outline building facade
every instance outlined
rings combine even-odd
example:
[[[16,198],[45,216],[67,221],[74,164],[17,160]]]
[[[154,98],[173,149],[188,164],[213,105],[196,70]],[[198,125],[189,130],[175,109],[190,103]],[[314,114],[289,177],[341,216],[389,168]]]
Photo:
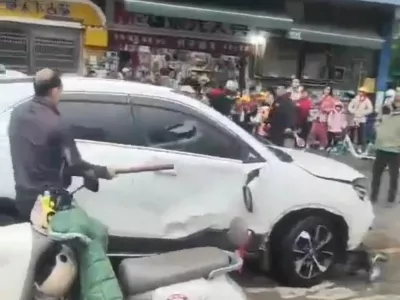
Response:
[[[1,1],[0,6],[0,63],[26,73],[33,73],[38,69],[45,67],[52,67],[69,73],[84,72],[84,58],[86,52],[101,49],[106,49],[108,45],[108,37],[105,14],[92,2],[88,0],[38,1],[18,1]]]
[[[193,54],[194,58],[181,58],[195,62],[209,59],[214,63],[203,62],[199,65],[208,63],[214,68],[206,71],[213,72],[217,69],[226,69],[224,65],[237,65],[240,57],[247,56],[247,76],[261,79],[269,85],[288,82],[293,75],[300,78],[306,85],[320,87],[329,84],[341,89],[355,89],[362,84],[365,78],[375,78],[378,90],[385,89],[390,58],[390,47],[396,8],[390,0],[382,1],[362,0],[336,1],[311,0],[307,1],[295,0],[282,1],[278,0],[265,1],[253,0],[244,1],[234,0],[227,3],[204,0],[201,7],[194,7],[184,1],[171,1],[167,3],[142,0],[111,0],[106,2],[106,14],[109,27],[109,49],[119,52],[124,52],[122,60],[137,61],[132,65],[137,66],[140,60],[151,66],[151,57],[158,53],[154,49],[173,48],[169,60],[176,61],[176,56],[184,50],[208,55]],[[219,59],[224,62],[214,62]],[[222,77],[229,77],[226,73]]]

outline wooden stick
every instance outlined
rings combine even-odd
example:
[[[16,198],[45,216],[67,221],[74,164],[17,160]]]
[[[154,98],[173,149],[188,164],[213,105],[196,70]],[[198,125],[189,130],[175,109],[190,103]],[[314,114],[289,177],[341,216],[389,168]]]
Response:
[[[134,173],[149,172],[167,170],[172,170],[174,169],[174,165],[172,164],[162,164],[158,165],[146,165],[133,167],[117,169],[115,170],[116,174],[127,174]]]

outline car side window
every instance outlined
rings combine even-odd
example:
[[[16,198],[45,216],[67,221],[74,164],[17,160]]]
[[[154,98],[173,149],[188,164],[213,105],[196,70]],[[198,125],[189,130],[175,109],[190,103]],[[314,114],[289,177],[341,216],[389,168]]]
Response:
[[[157,106],[135,105],[134,107],[135,117],[142,128],[146,137],[148,146],[154,147],[217,157],[241,160],[241,156],[239,144],[233,136],[217,127],[193,115],[176,110],[166,108]]]
[[[97,141],[129,145],[133,143],[133,122],[130,107],[126,104],[87,101],[83,100],[63,101],[62,99],[59,104],[59,109],[65,126],[67,126],[75,139]]]

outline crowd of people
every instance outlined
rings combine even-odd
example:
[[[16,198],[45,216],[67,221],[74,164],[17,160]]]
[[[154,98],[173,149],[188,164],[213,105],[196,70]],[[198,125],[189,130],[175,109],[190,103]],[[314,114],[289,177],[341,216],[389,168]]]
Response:
[[[207,95],[208,103],[221,113],[230,117],[243,128],[252,133],[267,138],[276,145],[283,146],[287,137],[293,137],[296,141],[296,147],[317,147],[321,150],[327,150],[334,146],[348,133],[359,152],[364,152],[369,141],[367,137],[367,118],[374,113],[373,105],[368,95],[366,88],[361,87],[356,95],[351,95],[351,102],[343,102],[330,86],[326,86],[319,99],[313,99],[309,90],[303,87],[295,77],[289,87],[281,86],[274,88],[260,89],[255,85],[244,95],[237,95],[237,84],[233,81],[228,81],[225,87],[211,89]]]
[[[207,77],[194,73],[178,81],[172,79],[168,69],[162,72],[146,83],[174,88],[210,105],[222,114],[231,118],[242,127],[253,134],[269,139],[272,143],[282,146],[291,138],[295,141],[296,147],[316,147],[322,150],[329,150],[336,145],[348,134],[355,147],[357,152],[362,153],[366,151],[368,145],[374,142],[374,128],[368,120],[377,118],[367,87],[360,87],[357,93],[346,95],[351,101],[343,101],[331,86],[326,86],[320,96],[315,99],[310,91],[303,86],[298,78],[292,78],[291,86],[282,86],[265,88],[258,82],[253,82],[247,90],[240,89],[238,80],[229,80],[222,84],[216,82]],[[125,80],[131,76],[131,71],[125,67],[117,74],[117,78]]]

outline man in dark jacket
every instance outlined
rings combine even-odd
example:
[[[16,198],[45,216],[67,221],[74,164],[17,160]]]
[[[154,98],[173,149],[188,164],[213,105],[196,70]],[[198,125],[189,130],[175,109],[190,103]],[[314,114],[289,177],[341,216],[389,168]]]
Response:
[[[110,179],[115,176],[115,171],[105,167],[92,165],[82,160],[74,140],[70,135],[68,128],[63,128],[60,113],[57,108],[62,89],[61,79],[57,73],[50,69],[42,69],[36,73],[34,80],[34,87],[35,95],[33,99],[18,106],[12,111],[8,130],[16,192],[16,205],[22,221],[29,221],[31,211],[38,195],[42,193],[49,188],[62,188],[67,183],[63,180],[72,176],[90,176],[100,178]],[[69,166],[65,165],[68,160]]]
[[[279,146],[283,146],[285,138],[285,133],[290,132],[294,127],[296,120],[296,107],[294,103],[290,98],[290,95],[283,86],[279,86],[276,92],[277,96],[271,108],[268,119],[269,130],[268,131],[269,136],[269,140],[273,143]]]

